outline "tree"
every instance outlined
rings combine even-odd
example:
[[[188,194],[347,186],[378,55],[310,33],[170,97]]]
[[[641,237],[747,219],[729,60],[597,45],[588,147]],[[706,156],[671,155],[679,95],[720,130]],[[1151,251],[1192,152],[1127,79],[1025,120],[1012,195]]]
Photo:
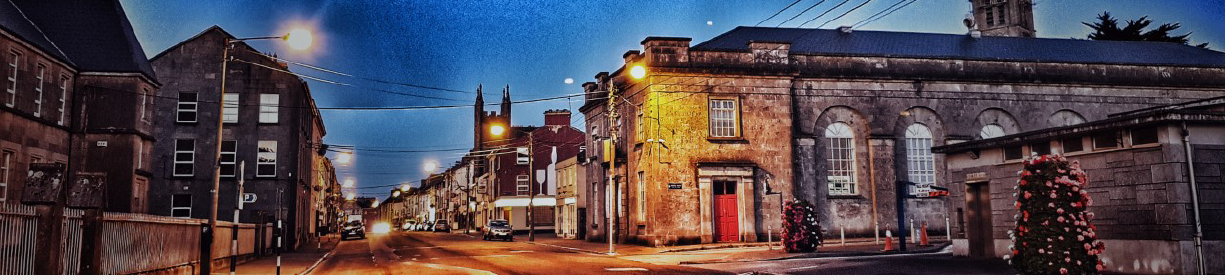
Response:
[[[783,223],[782,242],[786,252],[814,252],[821,243],[821,230],[815,209],[812,205],[806,202],[792,200],[785,204]]]
[[[1128,20],[1126,26],[1120,27],[1117,19],[1113,17],[1107,12],[1104,12],[1097,16],[1097,22],[1093,23],[1081,22],[1095,31],[1088,35],[1088,39],[1097,40],[1128,41],[1144,41],[1173,42],[1185,44],[1189,44],[1189,38],[1191,32],[1181,35],[1172,35],[1170,34],[1181,27],[1179,23],[1165,23],[1153,29],[1144,31],[1153,21],[1144,16],[1136,20]],[[1195,46],[1207,49],[1208,43],[1203,43]]]
[[[1103,270],[1103,264],[1099,257],[1105,248],[1105,244],[1096,240],[1096,227],[1090,223],[1095,214],[1086,210],[1093,202],[1086,190],[1088,178],[1077,161],[1070,162],[1064,157],[1057,154],[1031,157],[1024,161],[1024,168],[1019,173],[1021,177],[1018,182],[1015,205],[1018,211],[1015,228],[1008,233],[1013,242],[1010,255],[1006,256],[1011,266],[1019,272],[1026,274],[1096,274]]]

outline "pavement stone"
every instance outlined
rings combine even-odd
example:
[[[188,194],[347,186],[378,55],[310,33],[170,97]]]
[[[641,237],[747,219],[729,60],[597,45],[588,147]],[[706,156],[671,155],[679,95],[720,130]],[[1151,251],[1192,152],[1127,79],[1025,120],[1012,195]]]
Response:
[[[339,235],[329,235],[318,239],[309,241],[293,252],[284,252],[281,256],[281,275],[307,274],[315,265],[323,260],[337,245],[340,242]],[[273,275],[277,274],[277,259],[275,254],[261,258],[242,263],[237,266],[235,274],[242,275]],[[225,274],[229,273],[229,268],[218,270],[213,274]]]

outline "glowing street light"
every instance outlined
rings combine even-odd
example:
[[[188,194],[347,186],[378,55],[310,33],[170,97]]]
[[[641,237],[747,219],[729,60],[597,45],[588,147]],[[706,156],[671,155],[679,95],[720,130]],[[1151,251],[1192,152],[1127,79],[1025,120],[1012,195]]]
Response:
[[[400,190],[402,192],[407,192],[411,187],[412,186],[406,183],[401,185]]]
[[[398,190],[394,190],[392,193],[392,197],[399,197],[401,193],[402,192]]]
[[[348,164],[352,162],[353,156],[354,155],[350,152],[339,152],[336,156],[336,162],[340,164]]]
[[[381,203],[377,200],[375,200],[372,204],[371,208],[377,208],[380,204]]]
[[[304,29],[299,28],[291,30],[286,36],[282,37],[290,47],[297,50],[304,50],[308,48],[312,45],[313,41],[313,37],[311,33]]]
[[[343,184],[343,188],[354,188],[355,186],[355,182],[354,180],[350,178],[351,179],[346,179]]]
[[[351,193],[348,193],[345,198],[347,201],[351,201],[355,200],[355,194]]]
[[[497,136],[501,136],[505,131],[505,127],[504,127],[500,125],[492,125],[490,129],[490,131],[493,135]]]
[[[431,161],[427,161],[429,162],[424,163],[423,169],[427,172],[432,173],[431,174],[436,171],[438,167],[438,163]]]
[[[630,73],[631,77],[638,79],[645,77],[646,73],[646,68],[640,65],[636,65],[631,68]]]

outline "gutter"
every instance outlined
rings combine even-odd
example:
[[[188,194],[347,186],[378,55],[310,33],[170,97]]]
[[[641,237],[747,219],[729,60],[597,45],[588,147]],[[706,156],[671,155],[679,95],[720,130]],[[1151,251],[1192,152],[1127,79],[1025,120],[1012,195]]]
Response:
[[[1203,234],[1202,229],[1200,209],[1197,191],[1197,185],[1195,177],[1192,147],[1189,140],[1189,131],[1185,121],[1181,123],[1181,134],[1187,159],[1186,164],[1189,176],[1191,198],[1192,202],[1195,230],[1193,234],[1193,239],[1197,261],[1197,274],[1201,275],[1205,275],[1205,261],[1202,240]]]

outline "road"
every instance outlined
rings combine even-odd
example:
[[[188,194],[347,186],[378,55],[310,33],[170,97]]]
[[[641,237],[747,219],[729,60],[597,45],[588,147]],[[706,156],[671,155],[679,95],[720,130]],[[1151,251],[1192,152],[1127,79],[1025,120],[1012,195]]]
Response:
[[[993,258],[975,258],[955,257],[948,251],[943,252],[906,255],[895,255],[840,257],[743,262],[690,265],[689,267],[702,268],[729,272],[739,274],[792,274],[807,275],[811,274],[860,275],[866,274],[877,275],[903,274],[908,275],[958,274],[963,275],[1016,274],[1005,261]]]
[[[372,274],[381,275],[412,274],[500,274],[669,274],[728,274],[724,272],[695,267],[655,265],[612,257],[523,242],[523,238],[517,238],[515,242],[493,241],[484,241],[479,238],[460,234],[421,232],[395,232],[388,234],[370,234],[367,239],[342,241],[336,248],[332,255],[310,273],[318,275]]]

